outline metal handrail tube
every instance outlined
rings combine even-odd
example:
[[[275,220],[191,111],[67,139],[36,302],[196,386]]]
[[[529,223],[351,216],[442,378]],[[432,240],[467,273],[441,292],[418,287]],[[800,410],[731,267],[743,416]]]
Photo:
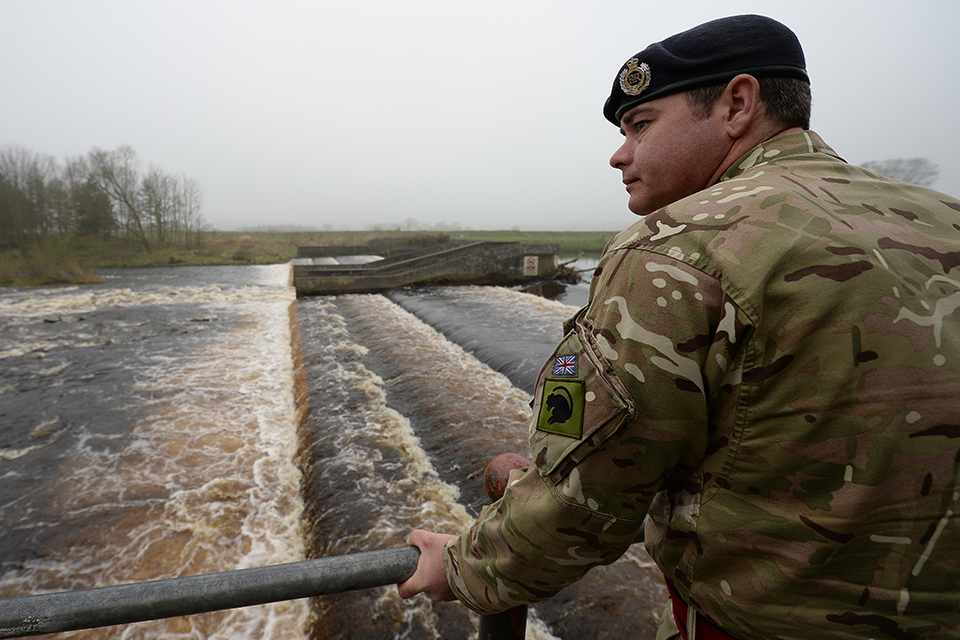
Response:
[[[402,582],[415,573],[420,553],[416,547],[402,547],[277,565],[106,587],[35,595],[0,600],[0,638],[21,637],[173,617],[370,588]]]
[[[479,627],[479,640],[523,640],[526,635],[527,605],[520,605],[499,613],[481,616]],[[513,453],[505,453],[497,456],[488,464],[484,472],[484,484],[487,495],[493,501],[499,500],[504,495],[509,479],[510,471],[528,468],[532,463],[529,459]]]

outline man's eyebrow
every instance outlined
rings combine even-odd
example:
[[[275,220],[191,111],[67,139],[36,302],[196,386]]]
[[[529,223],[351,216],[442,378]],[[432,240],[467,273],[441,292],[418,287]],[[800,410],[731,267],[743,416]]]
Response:
[[[657,110],[647,105],[640,105],[630,110],[620,120],[629,122],[634,121],[639,117],[647,117],[655,112]]]
[[[625,133],[623,126],[632,124],[641,118],[649,117],[656,113],[655,109],[651,109],[646,105],[639,105],[626,113],[621,119],[621,125],[620,129],[621,133]]]

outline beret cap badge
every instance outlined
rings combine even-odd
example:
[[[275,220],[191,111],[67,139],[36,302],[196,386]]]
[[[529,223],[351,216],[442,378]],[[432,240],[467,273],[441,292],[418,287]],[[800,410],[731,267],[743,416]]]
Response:
[[[628,96],[636,96],[643,92],[650,84],[651,73],[650,68],[646,63],[639,63],[638,58],[631,58],[621,72],[619,78],[621,90]]]

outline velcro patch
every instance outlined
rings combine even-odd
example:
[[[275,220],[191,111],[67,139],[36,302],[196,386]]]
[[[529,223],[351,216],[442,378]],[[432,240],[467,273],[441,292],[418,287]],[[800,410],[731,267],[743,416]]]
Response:
[[[584,409],[584,385],[581,380],[561,379],[548,379],[544,381],[541,404],[538,416],[536,430],[578,439],[582,437]]]

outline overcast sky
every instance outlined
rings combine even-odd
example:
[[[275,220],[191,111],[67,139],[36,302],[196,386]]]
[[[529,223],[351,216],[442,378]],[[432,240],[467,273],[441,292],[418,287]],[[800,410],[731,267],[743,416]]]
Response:
[[[616,128],[602,119],[601,108],[621,63],[648,44],[710,19],[738,13],[763,13],[790,25],[804,45],[814,96],[813,128],[850,163],[921,156],[939,165],[941,176],[934,188],[960,197],[960,35],[960,1],[864,0],[615,2],[587,0],[415,0],[397,1],[0,0],[0,148],[16,145],[61,159],[129,144],[143,162],[195,180],[202,186],[204,218],[217,229],[284,224],[359,230],[413,219],[425,225],[455,222],[474,229],[620,230],[633,221],[619,174],[606,163],[622,139]]]

